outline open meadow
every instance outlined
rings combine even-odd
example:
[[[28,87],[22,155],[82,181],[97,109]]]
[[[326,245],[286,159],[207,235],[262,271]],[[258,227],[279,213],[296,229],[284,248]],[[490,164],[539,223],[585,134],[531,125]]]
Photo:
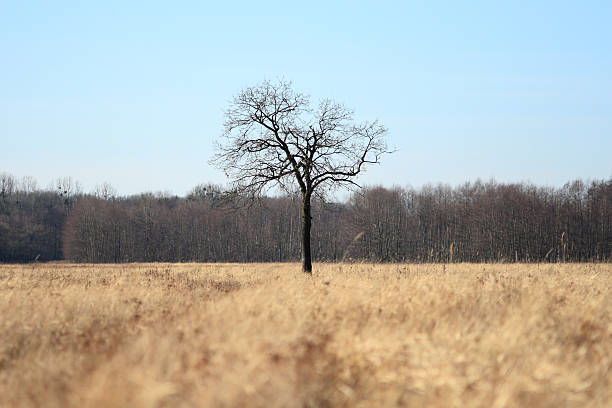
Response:
[[[535,407],[603,407],[612,404],[612,264],[315,264],[312,278],[302,273],[298,264],[32,264],[0,266],[0,407],[326,407],[330,406]]]

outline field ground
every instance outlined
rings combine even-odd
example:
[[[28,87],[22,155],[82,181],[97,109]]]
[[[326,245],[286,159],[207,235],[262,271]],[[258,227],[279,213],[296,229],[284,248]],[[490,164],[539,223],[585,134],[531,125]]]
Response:
[[[299,264],[144,264],[102,265],[38,264],[0,266],[0,407],[225,407],[407,406],[460,407],[603,407],[612,404],[612,264],[476,264],[422,265],[316,264],[313,278],[302,275]]]

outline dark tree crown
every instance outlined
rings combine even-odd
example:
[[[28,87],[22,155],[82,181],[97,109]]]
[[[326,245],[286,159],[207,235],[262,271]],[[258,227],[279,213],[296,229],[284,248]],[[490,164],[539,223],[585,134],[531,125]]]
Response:
[[[356,185],[355,179],[364,169],[366,165],[378,163],[382,155],[388,152],[384,137],[388,130],[376,121],[371,122],[355,123],[351,110],[329,99],[322,100],[316,108],[311,107],[309,97],[293,90],[289,82],[281,81],[275,82],[265,81],[258,86],[246,88],[235,97],[226,111],[223,136],[217,145],[217,153],[212,162],[224,171],[233,184],[234,190],[254,196],[259,196],[267,189],[277,186],[285,190],[299,189],[304,194],[327,191],[342,187]]]

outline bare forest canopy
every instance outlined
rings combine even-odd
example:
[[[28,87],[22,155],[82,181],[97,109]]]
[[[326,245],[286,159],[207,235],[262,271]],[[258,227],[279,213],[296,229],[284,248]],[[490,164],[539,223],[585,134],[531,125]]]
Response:
[[[312,248],[315,261],[436,262],[575,262],[612,260],[612,179],[586,183],[580,180],[568,183],[560,188],[478,181],[455,187],[444,185],[426,186],[421,189],[369,187],[354,193],[345,203],[313,202]],[[296,261],[300,260],[300,197],[265,197],[249,207],[239,207],[221,198],[220,189],[213,186],[197,186],[185,197],[149,193],[125,197],[115,196],[110,186],[103,186],[92,194],[83,194],[78,184],[69,178],[59,180],[53,189],[39,189],[30,177],[20,181],[3,172],[0,176],[0,262],[18,262],[64,260],[83,262],[129,262],[152,261],[247,262]]]

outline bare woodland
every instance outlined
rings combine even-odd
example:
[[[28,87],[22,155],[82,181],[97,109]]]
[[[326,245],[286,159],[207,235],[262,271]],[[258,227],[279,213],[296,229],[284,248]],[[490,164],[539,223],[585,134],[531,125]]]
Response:
[[[608,261],[612,259],[612,180],[590,182],[574,181],[560,188],[478,181],[455,187],[441,185],[424,187],[420,189],[369,187],[354,193],[346,202],[332,203],[314,199],[312,205],[312,247],[314,259],[319,261],[434,262],[511,262]],[[198,186],[186,197],[146,194],[127,197],[114,196],[108,187],[91,195],[80,192],[75,182],[64,182],[72,188],[37,189],[31,179],[20,180],[3,173],[0,194],[0,262],[20,262],[60,260],[64,259],[81,262],[191,261],[212,262],[260,262],[297,261],[301,259],[300,236],[301,201],[299,196],[264,197],[250,207],[238,208],[229,201],[220,199],[221,188],[208,185]]]
[[[79,262],[280,262],[301,260],[303,272],[312,273],[312,260],[325,261],[420,262],[557,262],[611,261],[612,257],[612,180],[573,181],[560,188],[478,181],[455,187],[431,184],[420,189],[371,187],[361,190],[356,178],[369,166],[379,164],[382,156],[390,152],[385,142],[386,128],[376,121],[357,122],[351,109],[326,98],[313,107],[308,96],[294,90],[290,83],[281,80],[248,87],[235,96],[226,112],[224,130],[212,162],[224,171],[230,182],[228,188],[205,184],[197,186],[185,197],[148,193],[126,197],[117,196],[112,187],[104,182],[91,194],[83,194],[79,184],[70,177],[56,180],[50,189],[37,189],[35,180],[28,177],[18,181],[10,174],[0,173],[0,262],[67,260]],[[346,202],[333,202],[334,190],[357,187]]]

